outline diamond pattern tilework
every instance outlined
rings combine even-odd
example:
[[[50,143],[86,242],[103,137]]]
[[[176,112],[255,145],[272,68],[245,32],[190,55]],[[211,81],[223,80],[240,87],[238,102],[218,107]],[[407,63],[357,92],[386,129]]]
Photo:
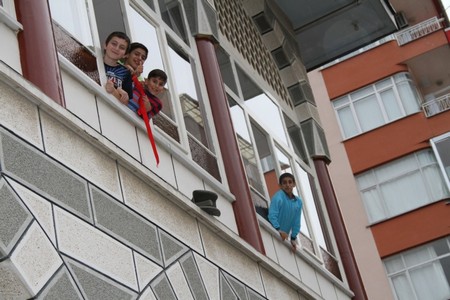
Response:
[[[188,251],[188,248],[179,241],[175,239],[166,233],[162,231],[160,231],[160,238],[164,261],[164,265],[167,266],[169,265],[180,258],[184,253]]]
[[[22,234],[26,227],[33,219],[31,215],[23,204],[6,182],[4,178],[0,178],[0,218],[1,222],[0,227],[0,258],[2,258],[9,255],[9,251],[11,250],[21,234]]]

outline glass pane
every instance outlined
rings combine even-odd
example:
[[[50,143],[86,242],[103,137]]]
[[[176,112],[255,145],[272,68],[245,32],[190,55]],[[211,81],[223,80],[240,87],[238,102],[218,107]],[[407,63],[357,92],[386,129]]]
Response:
[[[343,96],[345,97],[339,98],[337,99],[332,101],[333,105],[335,108],[339,108],[340,106],[345,105],[349,103],[350,99],[348,96]]]
[[[144,77],[147,77],[148,73],[153,69],[160,69],[164,70],[164,66],[162,58],[160,48],[160,44],[157,35],[156,28],[150,23],[140,14],[136,10],[132,8],[131,10],[131,15],[129,19],[132,27],[133,31],[132,41],[141,43],[145,45],[148,49],[148,57],[144,64]]]
[[[354,118],[352,112],[349,105],[346,107],[342,108],[337,111],[338,113],[339,120],[343,131],[344,138],[349,138],[358,134],[359,132]]]
[[[152,0],[144,0],[144,1],[153,11],[155,10],[154,1]]]
[[[307,151],[306,148],[300,128],[289,118],[284,114],[283,113],[284,120],[286,124],[291,142],[293,146],[295,152],[305,163],[309,164]]]
[[[380,94],[384,107],[388,117],[388,121],[390,121],[398,119],[402,117],[402,113],[396,98],[393,90],[389,89],[382,92]]]
[[[420,99],[418,95],[414,86],[409,82],[403,82],[397,84],[397,88],[399,93],[400,98],[404,106],[405,111],[407,115],[420,111],[419,102],[420,104]]]
[[[412,284],[419,300],[438,299],[449,299],[450,291],[449,284],[446,282],[445,275],[439,262],[435,262],[434,264],[428,264],[421,267],[417,269],[412,270],[410,273]]]
[[[375,189],[370,189],[372,190],[363,191],[362,194],[363,199],[367,214],[368,214],[369,222],[375,222],[386,218],[387,216],[386,210],[380,198],[377,190]]]
[[[423,169],[423,172],[425,179],[424,181],[426,182],[431,193],[431,200],[434,201],[443,199],[449,197],[449,192],[445,183],[442,177],[442,175],[437,165],[433,166],[430,166]]]
[[[408,251],[403,254],[404,260],[407,268],[410,268],[421,264],[431,259],[436,257],[436,256],[433,249],[428,246],[430,245],[426,245],[421,247],[417,247]]]
[[[356,177],[360,190],[363,190],[369,187],[375,186],[377,182],[373,171],[368,171],[368,172],[361,174]]]
[[[160,69],[165,70],[160,48],[160,43],[158,39],[156,28],[134,9],[132,7],[131,12],[130,22],[133,29],[133,33],[132,40],[144,44],[148,49],[148,57],[144,64],[144,71],[142,76],[146,78],[151,70],[156,69]],[[175,121],[175,117],[173,103],[169,90],[169,79],[163,92],[158,95],[163,105],[161,111],[172,120]]]
[[[264,194],[264,189],[257,163],[254,148],[252,144],[244,113],[241,107],[237,103],[229,97],[228,98],[230,105],[230,112],[234,128],[236,132],[239,147],[243,161],[249,183],[252,187],[256,189],[259,193]]]
[[[371,95],[354,103],[355,110],[362,130],[365,132],[382,125],[385,123],[383,116],[375,95]]]
[[[390,181],[384,184],[380,185],[380,187],[383,199],[386,205],[390,216],[400,214],[411,210],[429,202],[430,200],[425,187],[424,182],[419,172],[415,172],[394,181]]]
[[[275,161],[270,147],[268,141],[266,134],[251,120],[251,126],[256,145],[263,174],[266,185],[267,190],[270,197],[279,190],[278,179],[277,174],[275,168]]]
[[[52,18],[80,42],[86,46],[93,46],[92,36],[90,30],[86,4],[84,0],[49,0],[49,5],[52,17]]]
[[[281,118],[280,111],[278,108],[270,99],[241,69],[237,67],[239,81],[246,106],[249,107],[264,128],[270,130],[271,135],[278,137],[282,141],[287,144],[287,141],[283,124]]]
[[[235,94],[238,94],[238,92],[232,68],[232,65],[229,56],[222,47],[217,47],[216,50],[216,54],[222,77],[223,80],[226,86],[232,90]]]
[[[307,214],[313,230],[315,239],[320,246],[325,249],[328,248],[325,241],[324,233],[320,219],[317,209],[316,204],[311,187],[311,182],[310,184],[308,173],[302,169],[300,165],[296,162],[296,174],[298,175],[297,184],[300,188],[302,192],[303,208],[304,211],[307,210],[308,214]],[[303,232],[303,228],[301,231]]]
[[[106,39],[109,34],[114,31],[118,31],[127,32],[125,28],[124,18],[121,7],[120,0],[93,0],[95,14],[100,41],[103,47],[103,45]]]
[[[187,31],[184,24],[183,19],[182,10],[179,1],[175,0],[159,0],[159,5],[161,12],[162,17],[164,21],[186,44],[188,44]]]
[[[447,177],[447,181],[449,181],[450,179],[450,137],[445,137],[447,138],[444,138],[434,142],[437,151],[437,155],[438,155],[442,164],[443,169],[444,173]]]
[[[201,108],[198,98],[194,76],[192,67],[188,56],[180,51],[176,51],[172,45],[169,49],[169,56],[173,72],[171,75],[174,77],[172,81],[176,83],[176,93],[180,101],[186,128],[189,133],[191,134],[206,147],[209,148],[209,145]]]
[[[403,175],[409,172],[414,171],[419,169],[417,162],[414,155],[411,155],[404,157],[391,162],[379,167],[375,170],[376,176],[379,182],[383,182]]]
[[[374,90],[373,86],[367,86],[350,94],[352,101],[356,101],[360,99],[374,94]]]
[[[397,255],[395,256],[384,260],[384,262],[388,275],[394,273],[401,271],[406,268],[405,267],[401,255]]]
[[[375,86],[378,91],[386,88],[392,86],[392,80],[393,79],[389,78],[387,79],[386,79],[376,83]]]
[[[398,300],[407,300],[416,299],[413,292],[410,284],[407,277],[404,275],[399,275],[401,276],[396,276],[391,279]]]

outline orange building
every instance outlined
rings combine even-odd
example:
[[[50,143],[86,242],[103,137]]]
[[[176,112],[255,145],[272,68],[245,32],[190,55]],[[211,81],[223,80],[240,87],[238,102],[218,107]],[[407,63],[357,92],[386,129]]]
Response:
[[[328,65],[310,72],[309,76],[330,150],[331,162],[330,173],[352,246],[368,295],[376,295],[377,299],[450,299],[450,118],[450,57],[448,20],[439,1],[390,1],[404,27],[400,31]]]

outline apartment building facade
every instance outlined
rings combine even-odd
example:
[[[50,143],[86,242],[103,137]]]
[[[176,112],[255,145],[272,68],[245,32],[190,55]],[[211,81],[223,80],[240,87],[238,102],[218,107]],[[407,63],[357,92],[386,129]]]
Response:
[[[314,101],[300,99],[296,91],[309,89],[307,74],[285,15],[275,1],[87,0],[0,0],[0,7],[0,108],[0,299],[324,299],[329,300],[368,299],[353,256],[328,172],[330,158]],[[122,31],[149,48],[149,56],[144,66],[145,73],[156,67],[165,70],[169,78],[162,100],[163,111],[152,119],[151,130],[158,152],[153,152],[143,120],[104,91],[105,75],[102,57],[105,37],[112,31]],[[277,187],[277,177],[284,172],[292,172],[297,179],[296,192],[304,201],[298,251],[292,252],[288,242],[282,242],[266,218],[270,197]],[[196,191],[207,191],[207,198],[195,199]],[[288,62],[279,49],[290,49]]]
[[[310,82],[312,86],[331,155],[330,173],[360,272],[364,282],[376,281],[378,288],[384,288],[386,293],[382,299],[450,299],[450,187],[449,183],[450,131],[450,56],[448,19],[439,1],[391,1],[403,29],[379,41],[309,73]],[[366,284],[368,294],[376,293]]]

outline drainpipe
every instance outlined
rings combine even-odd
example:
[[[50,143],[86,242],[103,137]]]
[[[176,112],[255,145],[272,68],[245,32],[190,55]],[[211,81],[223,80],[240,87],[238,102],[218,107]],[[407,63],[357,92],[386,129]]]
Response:
[[[63,106],[65,106],[62,84],[57,52],[53,34],[52,21],[47,0],[15,0],[15,6],[18,21],[23,25],[23,31],[18,32],[18,38],[23,76],[35,85],[56,102]]]
[[[234,195],[236,199],[233,203],[233,208],[239,233],[240,236],[262,254],[265,254],[264,247],[255,210],[239,150],[229,110],[227,98],[215,51],[215,47],[213,41],[206,37],[196,37],[196,42],[210,102],[215,125],[225,168],[226,175],[230,186],[230,190]]]

